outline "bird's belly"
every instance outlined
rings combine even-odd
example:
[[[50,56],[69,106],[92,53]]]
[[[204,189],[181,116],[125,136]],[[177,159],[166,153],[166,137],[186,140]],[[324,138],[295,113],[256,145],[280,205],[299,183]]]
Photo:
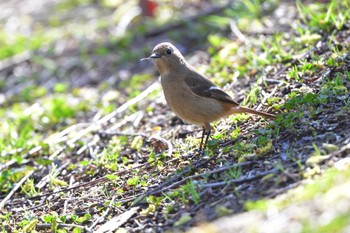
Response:
[[[179,117],[186,122],[194,124],[203,126],[205,123],[210,122],[217,120],[226,115],[225,107],[217,100],[210,98],[202,97],[195,95],[191,92],[178,88],[174,87],[169,87],[173,90],[168,90],[163,86],[164,90],[164,94],[167,102],[172,111]]]

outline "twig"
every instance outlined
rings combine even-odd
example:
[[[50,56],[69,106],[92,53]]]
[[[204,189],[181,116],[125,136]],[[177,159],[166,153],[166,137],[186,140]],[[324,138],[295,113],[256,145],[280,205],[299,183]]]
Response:
[[[134,137],[138,136],[145,137],[149,137],[146,134],[142,133],[126,133],[118,131],[113,131],[109,130],[103,131],[105,130],[98,130],[100,131],[96,131],[95,133],[100,135],[101,137],[110,136],[129,136]]]
[[[222,147],[225,147],[235,143],[243,138],[242,134],[241,136],[240,134],[237,138],[230,140],[219,145]]]
[[[130,115],[126,116],[122,119],[115,123],[115,124],[108,127],[110,129],[108,130],[114,131],[120,128],[124,125],[131,122],[133,123],[137,118],[138,116],[138,112],[134,113]]]
[[[34,154],[38,152],[42,149],[42,146],[37,146],[33,148],[29,151],[29,152],[21,156],[21,158],[25,159],[30,155]],[[18,161],[15,159],[13,159],[0,166],[0,171],[16,163]],[[7,152],[11,154],[13,153],[13,154],[22,152],[24,150],[21,148],[19,149],[14,152]]]
[[[316,45],[312,46],[309,50],[302,54],[298,56],[294,57],[294,58],[288,66],[284,66],[283,68],[276,72],[274,76],[273,75],[273,79],[277,79],[277,77],[287,70],[290,67],[296,64],[297,64],[297,62],[301,59],[306,58],[309,54],[315,50],[315,46]]]
[[[279,84],[284,82],[276,79],[270,79],[266,78],[263,80],[267,83],[274,84],[272,83],[276,83]]]
[[[114,31],[114,36],[119,37],[125,36],[124,35],[127,30],[128,26],[132,21],[133,19],[142,13],[141,9],[139,7],[135,6],[133,7],[132,7],[125,12],[124,13]]]
[[[248,162],[244,162],[231,165],[223,167],[218,169],[203,173],[199,174],[193,175],[194,178],[202,176],[206,176],[218,173],[238,167],[244,167],[252,165],[258,163],[255,161],[246,161]]]
[[[95,226],[105,218],[109,212],[111,207],[114,203],[116,196],[113,196],[113,197],[108,206],[103,215],[101,216],[88,227],[87,230],[92,231],[92,230],[94,227]]]
[[[332,158],[342,154],[348,152],[350,153],[350,143],[349,143],[345,145],[338,150],[333,152],[326,155],[323,155],[321,156],[325,159],[320,160],[319,164],[320,163],[324,163],[326,161],[331,159]]]
[[[67,198],[64,203],[63,215],[66,215],[67,207],[69,199]],[[72,187],[74,183],[74,176],[71,176],[70,178],[69,187]],[[67,192],[67,196],[70,196],[70,192]]]
[[[95,135],[92,140],[92,141],[86,143],[75,153],[78,155],[79,155],[85,151],[86,149],[90,148],[95,145],[100,141],[100,137],[97,135]]]
[[[145,114],[144,111],[139,111],[139,112],[136,116],[136,118],[133,122],[133,127],[136,128],[140,125],[141,121],[143,118]]]
[[[49,174],[42,178],[42,179],[36,186],[36,188],[41,189],[48,183],[50,176],[50,174]],[[56,169],[54,174],[51,175],[56,176],[62,171],[62,170],[70,164],[70,161],[67,161],[67,162],[63,164],[63,165]]]
[[[66,188],[58,191],[45,193],[43,194],[31,197],[28,197],[28,199],[36,199],[47,196],[63,192],[66,192],[78,188],[91,186],[99,183],[100,184],[109,181],[109,179],[105,177],[102,177],[95,180],[77,185],[72,187]],[[153,162],[145,162],[147,163],[137,165],[130,168],[112,173],[112,174],[116,175],[119,175],[125,173],[134,169],[139,168],[150,164]]]
[[[317,81],[319,82],[323,80],[326,77],[330,75],[330,74],[333,70],[333,68],[327,68],[326,70],[322,72],[322,75],[319,75],[315,77],[309,79],[305,79],[305,82],[310,83]]]
[[[267,194],[267,198],[273,198],[280,194],[285,193],[289,190],[295,188],[301,184],[300,180],[298,183],[297,181],[294,183],[292,183],[288,185],[287,186],[276,190],[272,193],[268,195]]]
[[[280,168],[275,168],[265,172],[262,172],[252,177],[244,178],[233,179],[228,181],[221,182],[217,182],[203,185],[202,187],[205,188],[213,188],[225,186],[229,184],[240,184],[256,180],[267,175],[275,173],[283,172],[285,171],[281,171]],[[295,167],[299,166],[299,163],[294,163],[284,167],[286,168]],[[306,160],[303,159],[300,163],[304,164]]]
[[[246,178],[241,178],[229,180],[228,181],[209,183],[211,184],[206,184],[201,187],[205,188],[215,188],[225,186],[231,184],[240,184],[256,180],[260,178],[269,174],[276,173],[280,170],[277,168],[264,172],[260,173],[252,177]]]
[[[20,153],[24,151],[24,148],[18,148],[8,151],[1,151],[1,155],[0,156],[7,156],[14,155]]]
[[[230,27],[232,32],[236,35],[239,40],[247,45],[251,43],[250,42],[242,33],[238,28],[235,21],[234,20],[230,20]]]
[[[171,187],[173,187],[173,184],[177,182],[182,177],[187,173],[192,170],[196,170],[200,167],[206,164],[215,158],[216,158],[222,154],[222,151],[219,155],[210,157],[210,158],[204,161],[193,166],[191,166],[186,169],[182,172],[173,178],[167,181],[162,183],[152,190],[146,192],[142,194],[134,196],[134,197],[123,201],[129,201],[138,199],[137,200],[137,201],[132,204],[131,206],[135,206],[143,200],[146,196],[151,195],[157,194],[163,192]],[[165,186],[166,186],[168,187],[162,188]],[[172,184],[168,186],[167,185],[169,184]]]
[[[47,138],[46,141],[48,143],[52,142],[57,143],[64,141],[64,139],[63,138],[70,133],[79,129],[82,128],[89,126],[92,123],[78,123],[73,125],[72,125],[60,132],[52,135]]]
[[[0,171],[6,168],[11,166],[17,162],[19,161],[15,159],[11,159],[13,160],[10,160],[6,162],[1,166],[0,167]]]
[[[7,69],[11,69],[19,64],[29,60],[31,58],[31,54],[28,50],[22,53],[11,57],[0,62],[0,71],[7,70]]]
[[[55,153],[53,153],[49,156],[49,160],[54,160],[52,159],[56,158],[56,156],[60,155],[67,147],[67,145],[64,145],[60,147],[53,152]]]
[[[0,206],[0,211],[4,207],[6,203],[12,196],[20,187],[34,172],[34,170],[31,170],[28,174],[21,179],[20,182],[18,182],[11,192],[1,201]]]
[[[256,162],[250,161],[249,162],[245,162],[228,166],[224,167],[211,171],[194,175],[190,176],[187,177],[177,182],[175,182],[158,192],[160,193],[166,191],[170,189],[175,188],[183,184],[187,181],[192,179],[196,179],[204,176],[208,176],[213,174],[220,173],[227,170],[237,167],[242,167],[251,165],[255,163]],[[156,193],[151,193],[154,194]]]
[[[135,206],[145,199],[144,198],[148,196],[149,195],[155,195],[166,191],[172,188],[175,188],[182,184],[191,178],[196,178],[210,174],[212,174],[210,172],[191,176],[185,178],[179,181],[179,179],[185,175],[185,174],[191,170],[196,168],[195,166],[191,166],[183,172],[182,173],[167,181],[162,183],[152,190],[146,192],[142,194],[138,194],[128,198],[120,199],[119,202],[124,203],[132,201],[136,201],[135,202],[131,204],[131,207]],[[267,172],[261,173],[253,177],[247,178],[237,179],[231,180],[227,182],[221,182],[205,185],[201,187],[208,188],[211,186],[213,187],[217,187],[224,186],[230,183],[234,183],[238,184],[252,181],[269,174],[274,173],[276,173],[280,170],[276,168],[271,170]],[[217,171],[213,171],[213,173],[218,173],[231,168],[236,167],[233,165],[232,167],[228,167],[219,169]],[[250,163],[251,162],[247,162],[247,164],[240,164],[243,166],[249,165]],[[292,166],[296,165],[297,164],[293,164]],[[168,186],[166,185],[171,184]]]
[[[139,208],[140,207],[134,207],[121,214],[114,217],[107,222],[103,225],[96,231],[94,232],[98,233],[113,232],[121,226],[126,222],[136,213]]]
[[[248,161],[250,162],[244,162],[228,166],[224,167],[214,170],[207,172],[194,175],[184,178],[184,179],[174,183],[166,188],[168,189],[177,187],[180,185],[186,182],[187,180],[192,179],[196,179],[200,177],[207,176],[218,173],[237,167],[242,167],[251,165],[255,163],[257,163],[253,161]],[[167,190],[163,189],[162,192],[166,191]]]
[[[263,105],[267,100],[269,98],[275,94],[277,90],[278,87],[282,86],[281,82],[279,85],[275,86],[275,87],[269,94],[265,95],[263,100],[261,102],[256,109],[256,110],[260,110]]]
[[[107,122],[119,114],[123,112],[133,105],[145,98],[159,87],[159,82],[155,82],[147,88],[142,92],[134,98],[125,103],[118,108],[116,110],[102,118],[96,122],[93,122],[90,126],[83,130],[77,135],[66,143],[69,145],[74,143],[82,137],[87,134],[93,131],[98,129],[101,125]]]
[[[122,105],[114,111],[100,119],[94,116],[94,119],[99,119],[90,123],[80,123],[70,126],[64,130],[58,133],[51,136],[44,141],[49,144],[66,141],[65,136],[74,131],[81,128],[86,128],[81,130],[80,130],[78,134],[67,142],[66,144],[70,145],[73,144],[87,134],[93,131],[97,130],[104,124],[119,114],[120,114],[126,110],[131,106],[137,103],[145,98],[159,87],[159,82],[155,82],[152,84],[137,96]]]
[[[84,229],[85,227],[80,225],[74,224],[62,224],[60,223],[56,226],[59,228],[70,228],[74,227],[75,228],[79,228]],[[37,230],[41,230],[45,229],[53,227],[52,226],[52,224],[37,224],[36,227]]]

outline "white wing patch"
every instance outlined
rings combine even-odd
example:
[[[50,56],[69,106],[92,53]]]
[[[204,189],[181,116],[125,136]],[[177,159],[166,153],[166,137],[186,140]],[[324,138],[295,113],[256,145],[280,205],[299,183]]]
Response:
[[[211,86],[209,89],[209,91],[214,90],[220,90],[221,92],[221,89],[219,87],[215,86]]]

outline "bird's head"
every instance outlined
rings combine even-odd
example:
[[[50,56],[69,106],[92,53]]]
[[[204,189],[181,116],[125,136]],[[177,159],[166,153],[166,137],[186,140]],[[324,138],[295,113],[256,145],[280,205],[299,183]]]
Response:
[[[180,52],[175,46],[168,42],[164,42],[155,46],[150,57],[146,58],[147,59],[151,59],[155,61],[156,66],[159,71],[161,75],[164,74],[171,72],[177,72],[184,68],[183,66],[187,64],[184,58]]]

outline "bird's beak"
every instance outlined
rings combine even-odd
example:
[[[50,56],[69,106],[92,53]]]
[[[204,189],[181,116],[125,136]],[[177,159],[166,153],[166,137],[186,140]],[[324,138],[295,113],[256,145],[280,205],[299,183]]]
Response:
[[[143,58],[139,61],[149,60],[152,59],[156,59],[161,57],[161,55],[156,53],[153,53],[149,56],[151,57]]]
[[[155,59],[162,57],[161,56],[161,55],[156,53],[152,53],[150,57],[148,58]]]

